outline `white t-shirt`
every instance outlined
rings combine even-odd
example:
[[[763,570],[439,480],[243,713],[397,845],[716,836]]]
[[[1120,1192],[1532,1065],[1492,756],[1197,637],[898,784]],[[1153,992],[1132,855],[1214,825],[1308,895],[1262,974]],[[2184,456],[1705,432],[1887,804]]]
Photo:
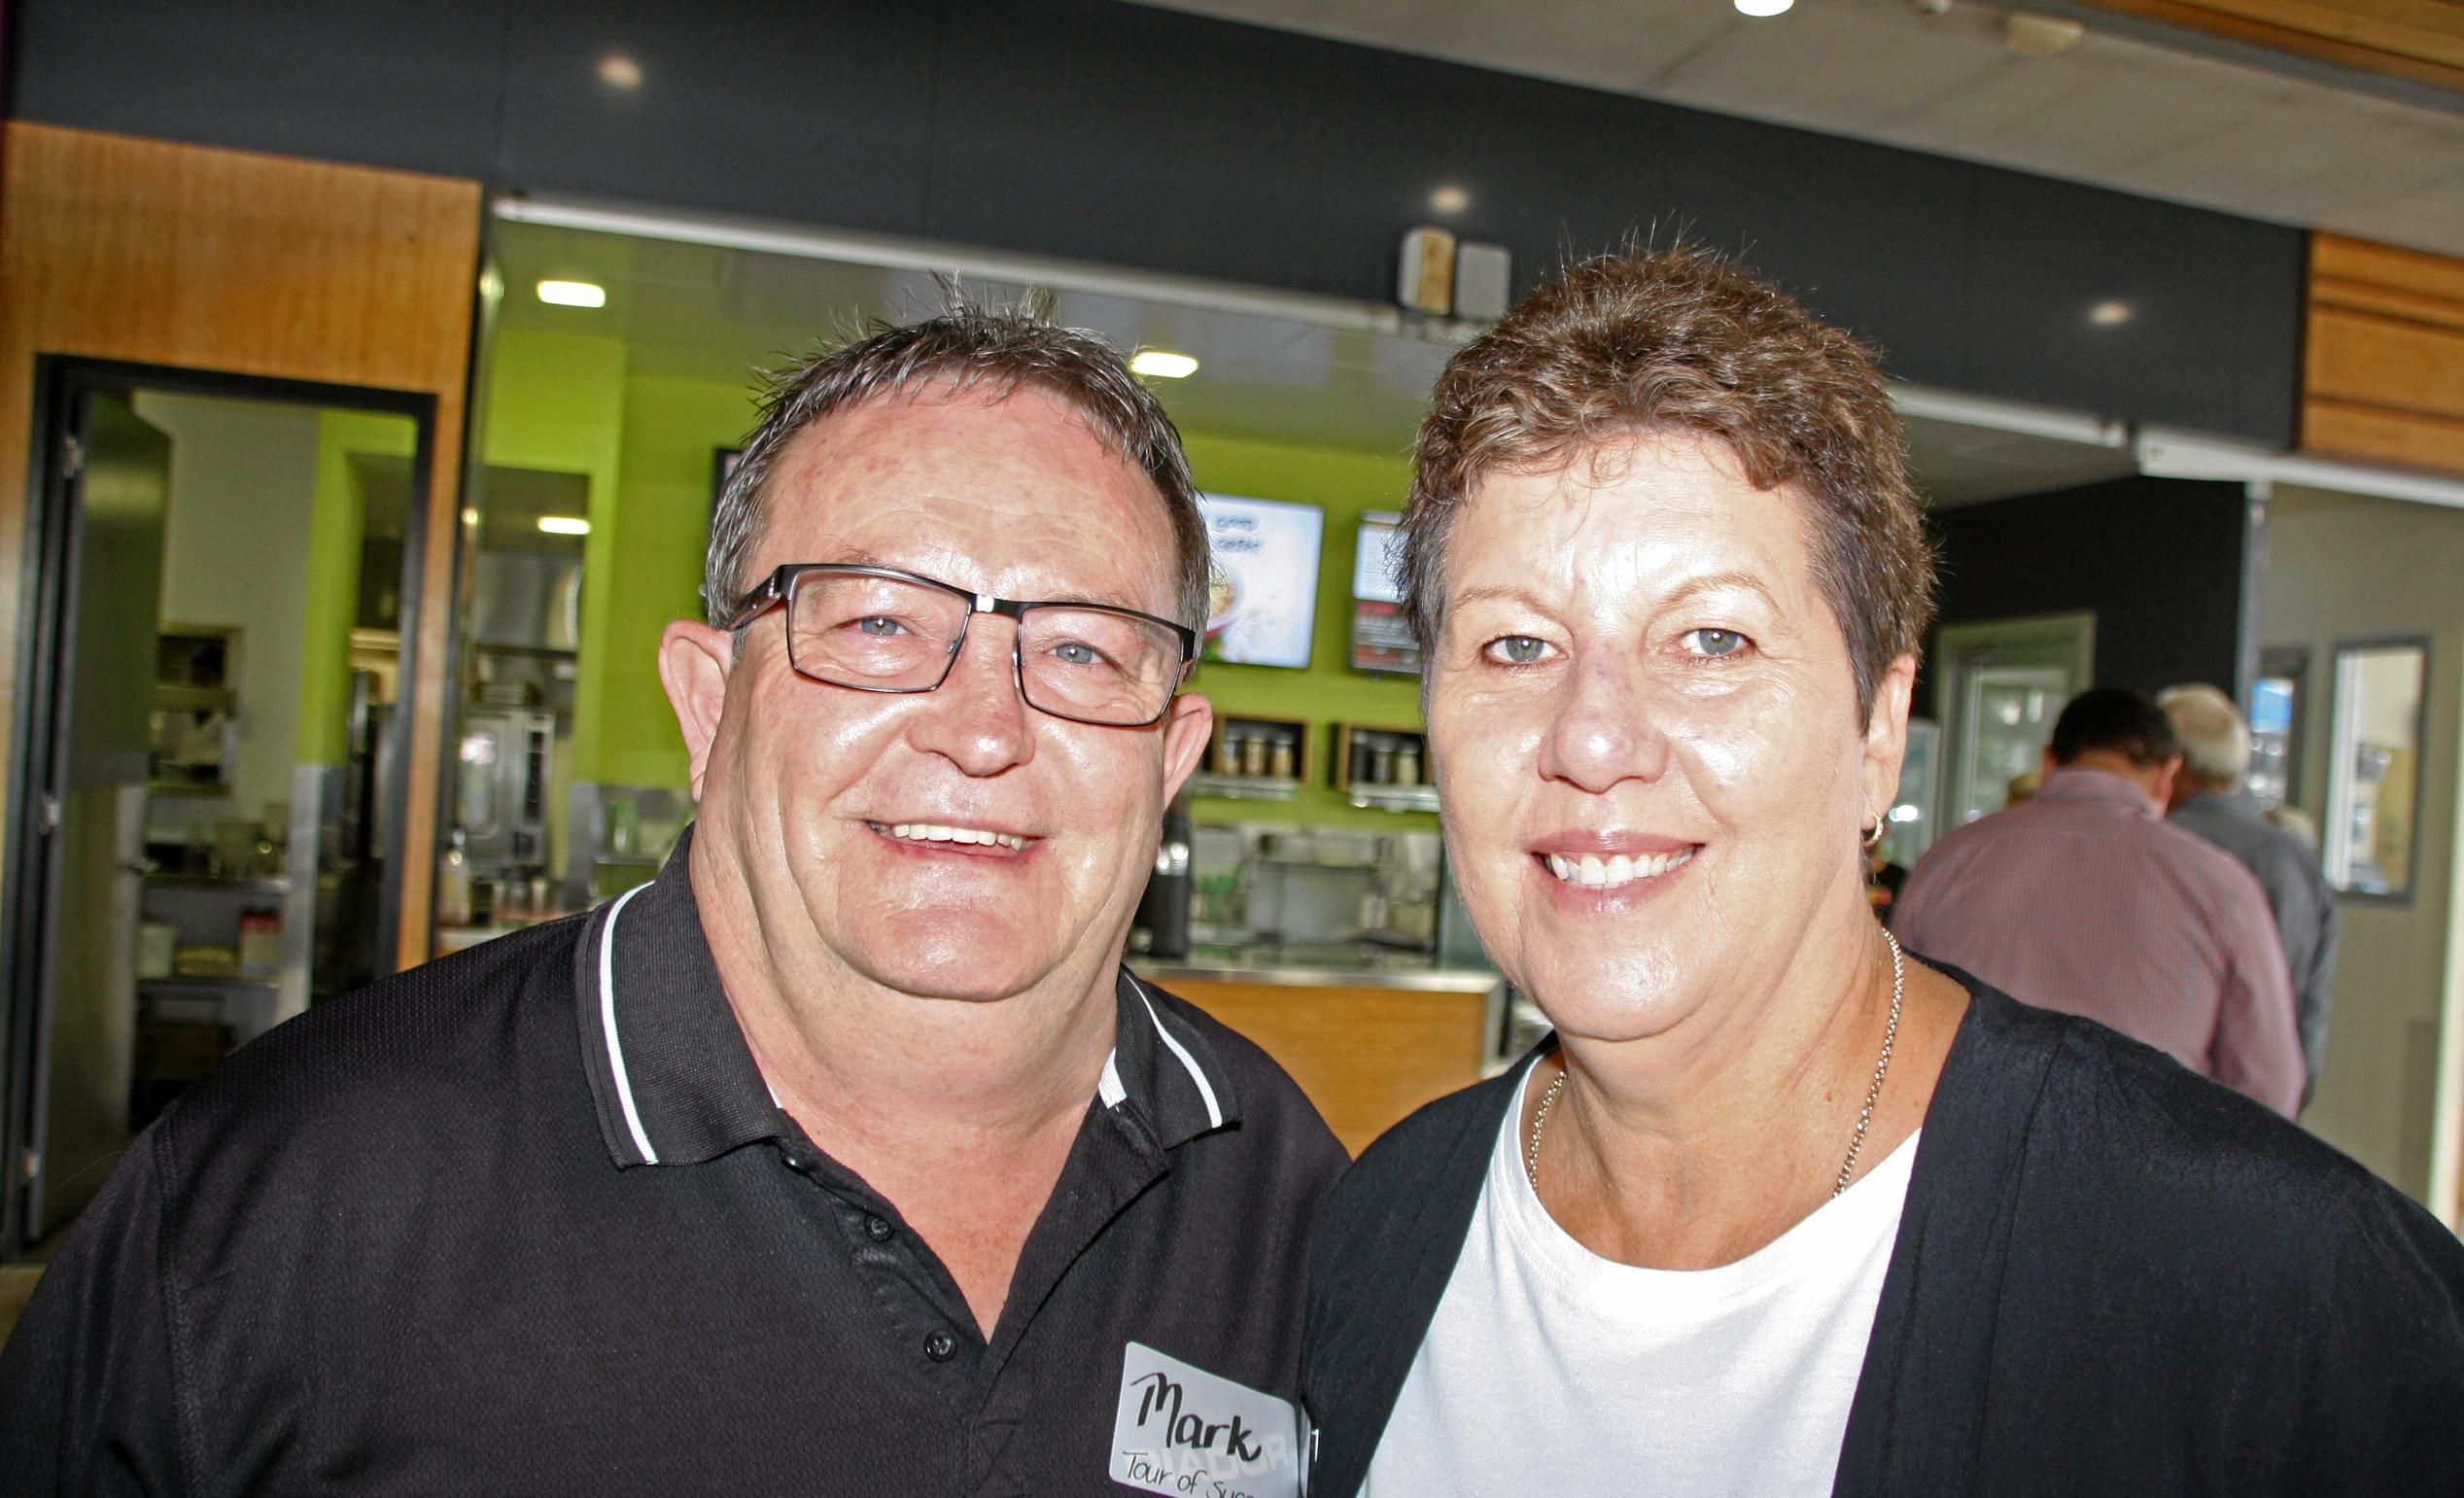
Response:
[[[1508,1110],[1465,1246],[1372,1460],[1362,1498],[1420,1498],[1440,1494],[1765,1498],[1828,1494],[1906,1195],[1916,1135],[1784,1236],[1737,1263],[1698,1272],[1631,1268],[1592,1254],[1551,1219],[1526,1180],[1518,1106]]]

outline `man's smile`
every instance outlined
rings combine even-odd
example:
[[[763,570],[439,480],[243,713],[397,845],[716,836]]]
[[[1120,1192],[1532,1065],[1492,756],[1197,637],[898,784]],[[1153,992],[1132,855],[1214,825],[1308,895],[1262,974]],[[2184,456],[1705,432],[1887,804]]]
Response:
[[[874,831],[895,841],[915,845],[938,845],[953,851],[981,852],[990,854],[1015,854],[1024,852],[1030,839],[1025,835],[993,828],[954,823],[916,821],[888,822],[867,821],[866,825]]]

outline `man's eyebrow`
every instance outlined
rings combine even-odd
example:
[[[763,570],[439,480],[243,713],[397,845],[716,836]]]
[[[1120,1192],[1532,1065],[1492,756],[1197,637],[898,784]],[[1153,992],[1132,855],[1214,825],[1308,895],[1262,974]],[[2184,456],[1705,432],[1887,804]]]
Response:
[[[1133,602],[1081,592],[1065,591],[1019,601],[1025,602],[1098,607],[1147,613],[1152,611]],[[852,549],[832,558],[829,565],[882,567],[904,572],[913,570],[886,561],[872,553],[859,549]]]

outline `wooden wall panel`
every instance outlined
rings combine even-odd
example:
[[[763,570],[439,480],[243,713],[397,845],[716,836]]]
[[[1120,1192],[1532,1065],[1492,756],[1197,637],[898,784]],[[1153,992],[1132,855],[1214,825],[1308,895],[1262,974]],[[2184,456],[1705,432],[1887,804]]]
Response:
[[[2305,348],[2302,448],[2321,455],[2464,474],[2464,261],[2320,233],[2312,238]]]
[[[422,602],[415,679],[405,688],[413,737],[400,955],[405,963],[424,959],[431,882],[415,876],[434,865],[433,825],[442,753],[445,655],[469,339],[483,205],[478,183],[238,153],[11,122],[0,149],[0,712],[15,714],[33,376],[38,354],[71,355],[427,394],[436,401]]]
[[[1168,979],[1163,986],[1253,1041],[1276,1060],[1307,1095],[1345,1147],[1356,1156],[1384,1132],[1423,1104],[1479,1080],[1486,1052],[1487,994],[1377,988],[1330,988]]]
[[[2450,89],[2464,88],[2464,9],[2449,0],[2085,0],[2091,5],[2240,42]]]

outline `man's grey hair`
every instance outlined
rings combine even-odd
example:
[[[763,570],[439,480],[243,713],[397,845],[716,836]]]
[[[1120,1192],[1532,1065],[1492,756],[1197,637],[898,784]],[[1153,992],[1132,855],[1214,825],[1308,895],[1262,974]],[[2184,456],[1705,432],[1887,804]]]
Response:
[[[2188,684],[2171,687],[2159,694],[2157,701],[2171,722],[2184,759],[2184,769],[2200,784],[2224,788],[2238,788],[2247,773],[2252,750],[2248,727],[2232,698],[2211,684]]]
[[[744,575],[769,518],[768,481],[775,465],[796,436],[816,422],[873,400],[921,394],[1001,400],[1029,385],[1052,393],[1076,409],[1101,442],[1148,475],[1164,509],[1174,540],[1172,597],[1177,617],[1195,630],[1204,625],[1209,592],[1209,540],[1179,433],[1151,390],[1130,371],[1122,354],[1097,332],[1056,326],[1040,304],[999,309],[978,305],[949,287],[950,306],[938,316],[903,327],[868,321],[858,341],[822,351],[776,374],[761,401],[759,419],[714,506],[703,591],[709,621],[723,625],[754,579]]]

